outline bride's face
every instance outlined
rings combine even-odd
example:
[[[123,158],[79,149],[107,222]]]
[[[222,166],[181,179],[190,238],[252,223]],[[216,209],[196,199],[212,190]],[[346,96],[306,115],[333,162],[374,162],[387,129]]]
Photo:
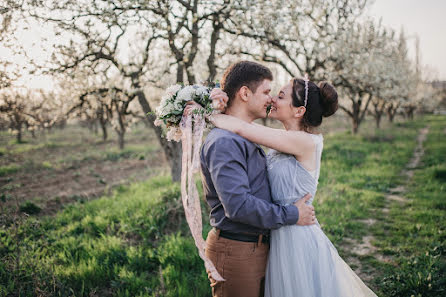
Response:
[[[271,110],[268,117],[281,121],[285,121],[289,119],[294,117],[295,112],[295,108],[292,104],[292,80],[280,90],[278,94],[272,98],[272,103]]]

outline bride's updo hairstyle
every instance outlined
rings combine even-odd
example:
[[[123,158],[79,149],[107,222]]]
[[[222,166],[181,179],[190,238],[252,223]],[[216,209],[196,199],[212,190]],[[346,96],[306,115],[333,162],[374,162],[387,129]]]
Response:
[[[295,78],[291,81],[293,82],[292,101],[292,105],[295,107],[305,106],[306,111],[303,117],[302,124],[304,129],[307,130],[311,128],[320,126],[322,122],[322,117],[327,117],[332,115],[338,110],[338,96],[336,91],[332,85],[327,82],[320,82],[318,87],[315,83],[308,81],[308,99],[306,105],[305,104],[305,80]]]

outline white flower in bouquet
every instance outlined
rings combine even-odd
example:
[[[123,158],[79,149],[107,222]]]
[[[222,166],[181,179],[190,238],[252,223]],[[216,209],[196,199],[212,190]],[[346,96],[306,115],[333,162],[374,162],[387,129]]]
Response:
[[[177,94],[177,92],[181,90],[182,86],[178,84],[170,86],[166,91],[166,95],[169,97],[171,97],[176,94]]]
[[[159,119],[157,119],[154,121],[154,125],[157,126],[161,126],[163,123],[164,122]]]
[[[178,111],[182,111],[183,109],[183,105],[185,100],[177,100],[179,99],[175,100],[175,102],[173,102],[172,107],[172,108],[171,112]],[[192,100],[191,98],[190,100]]]
[[[164,115],[164,113],[168,110],[167,106],[169,102],[168,101],[169,98],[165,97],[163,97],[158,107],[156,108],[155,113],[158,115]]]
[[[194,99],[196,92],[195,88],[192,86],[186,86],[186,87],[179,91],[176,98],[176,101],[189,101]]]
[[[200,87],[197,87],[195,91],[196,95],[201,97],[202,98],[204,97],[202,96],[209,95],[209,89],[203,86],[198,86]]]
[[[166,138],[169,140],[180,141],[182,132],[181,134],[180,124],[184,109],[188,101],[194,100],[197,103],[204,108],[195,112],[208,116],[216,112],[213,107],[211,99],[209,98],[210,92],[210,88],[199,85],[186,86],[174,85],[167,89],[159,105],[155,110],[156,119],[153,123],[157,126],[161,126],[167,128]]]
[[[182,136],[182,132],[181,132],[180,128],[176,127],[170,127],[166,135],[166,138],[169,140],[180,141]]]

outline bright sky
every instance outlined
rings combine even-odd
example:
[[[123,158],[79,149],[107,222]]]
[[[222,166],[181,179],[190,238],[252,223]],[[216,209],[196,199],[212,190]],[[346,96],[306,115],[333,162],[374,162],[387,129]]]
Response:
[[[376,0],[368,9],[367,14],[377,19],[381,18],[384,25],[399,31],[404,28],[406,35],[410,38],[408,42],[409,49],[409,53],[414,60],[415,54],[415,35],[419,35],[420,41],[421,65],[427,65],[432,70],[429,77],[446,80],[446,18],[444,14],[446,11],[446,0]],[[38,26],[31,24],[27,30],[20,30],[16,31],[16,35],[20,43],[22,43],[27,50],[28,55],[37,61],[49,58],[49,53],[43,50],[44,46],[41,40],[44,37],[51,39],[56,38],[48,28],[43,29]],[[41,76],[40,77],[25,75],[21,78],[20,83],[32,88],[39,88],[51,89],[53,85],[50,78]],[[22,67],[27,65],[25,56],[13,56],[9,51],[5,49],[0,45],[0,58],[5,58],[9,60],[13,60]]]
[[[376,18],[382,18],[383,24],[398,31],[403,27],[407,36],[412,37],[416,34],[420,39],[421,65],[427,65],[434,70],[432,74],[439,79],[446,80],[446,19],[445,15],[446,9],[446,0],[375,0],[374,4],[370,7],[368,14]],[[415,53],[415,39],[413,38],[408,41],[410,53],[414,59]],[[438,72],[436,76],[434,72]]]

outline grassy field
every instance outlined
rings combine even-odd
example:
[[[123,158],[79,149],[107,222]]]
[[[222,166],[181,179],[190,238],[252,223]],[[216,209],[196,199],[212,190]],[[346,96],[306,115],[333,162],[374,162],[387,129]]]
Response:
[[[424,153],[421,164],[415,168],[412,178],[403,182],[406,188],[404,197],[408,200],[390,202],[388,214],[372,229],[377,239],[374,243],[385,256],[386,254],[391,261],[387,263],[374,263],[377,270],[384,271],[375,281],[385,296],[446,296],[446,157],[446,121],[444,117],[427,117],[420,123],[406,126],[416,128],[422,125],[428,127],[429,131],[424,146]]]
[[[85,138],[76,137],[77,141],[59,141],[56,134],[43,145],[36,141],[18,145],[2,137],[0,172],[1,184],[2,221],[0,232],[0,296],[210,296],[210,290],[202,261],[198,257],[185,222],[180,197],[179,185],[170,183],[163,162],[158,163],[159,149],[146,133],[147,129],[140,127],[129,136],[128,155],[116,150],[113,141],[103,144],[83,129],[69,128]],[[342,129],[347,123],[328,122],[326,133],[321,175],[315,206],[318,218],[323,228],[342,256],[380,296],[444,296],[446,273],[445,253],[446,211],[445,181],[446,177],[446,117],[426,116],[413,121],[388,124],[379,132],[368,123],[357,136]],[[107,186],[100,182],[100,177],[89,174],[94,183],[86,179],[87,185],[102,185],[98,193],[106,193],[97,199],[65,197],[55,190],[51,195],[36,197],[20,188],[27,187],[26,177],[41,171],[51,180],[70,170],[90,173],[89,166],[106,163],[115,166],[114,171],[124,166],[128,160],[145,162],[132,173],[140,178]],[[413,170],[413,178],[405,174],[415,148],[419,131],[427,125],[430,128],[423,146],[425,151],[420,164]],[[47,200],[55,200],[59,197],[60,204],[51,211],[43,211],[48,207]],[[397,200],[393,195],[396,187],[401,187]],[[209,230],[209,225],[205,222],[204,234]],[[209,212],[203,203],[203,213]],[[54,157],[46,158],[49,151]],[[100,169],[93,167],[96,174]],[[60,179],[59,187],[65,179]]]

